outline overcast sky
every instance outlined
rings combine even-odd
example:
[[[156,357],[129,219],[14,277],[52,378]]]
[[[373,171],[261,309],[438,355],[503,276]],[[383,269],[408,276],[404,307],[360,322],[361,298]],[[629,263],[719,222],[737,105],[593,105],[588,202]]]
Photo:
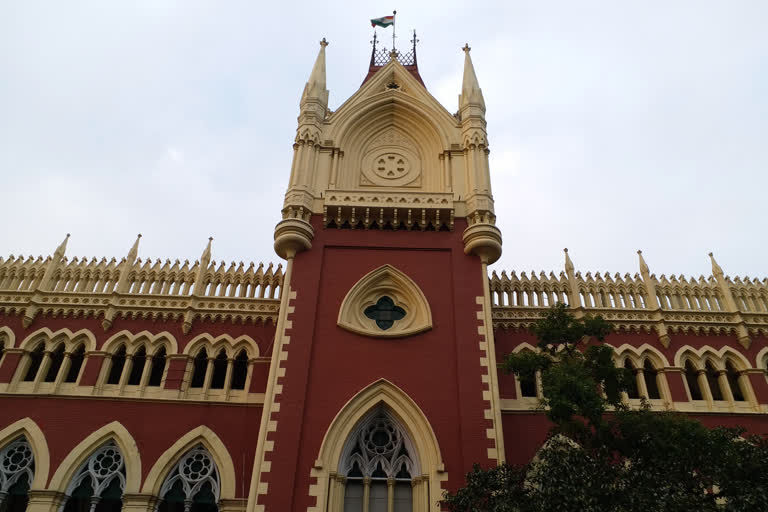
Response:
[[[71,232],[68,256],[124,257],[138,232],[143,234],[139,256],[197,260],[209,236],[215,236],[213,259],[278,262],[271,243],[290,169],[299,99],[317,53],[319,38],[328,38],[327,71],[332,110],[356,91],[367,71],[372,30],[368,19],[386,15],[398,7],[399,48],[407,48],[408,30],[417,28],[420,72],[428,89],[451,113],[457,110],[463,60],[461,46],[468,41],[486,102],[493,188],[505,252],[495,269],[561,271],[565,246],[580,271],[638,272],[636,249],[642,248],[652,273],[710,275],[708,252],[713,251],[727,274],[767,277],[768,61],[768,2],[757,0],[610,2],[579,1],[421,2],[416,5],[365,5],[361,2],[147,1],[44,2],[0,0],[0,206],[5,221],[0,226],[0,254],[50,254],[67,232]],[[392,29],[379,30],[386,42]]]

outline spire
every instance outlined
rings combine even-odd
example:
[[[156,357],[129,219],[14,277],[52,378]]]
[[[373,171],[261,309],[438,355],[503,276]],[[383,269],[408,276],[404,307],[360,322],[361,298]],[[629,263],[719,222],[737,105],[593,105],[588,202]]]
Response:
[[[642,250],[638,250],[637,253],[639,257],[639,263],[641,274],[645,275],[649,274],[649,268],[646,263],[642,255]]]
[[[210,262],[212,253],[212,245],[213,237],[209,237],[207,245],[202,254],[200,260],[200,269],[208,266]]]
[[[327,107],[329,94],[326,88],[326,72],[325,49],[329,44],[324,37],[320,42],[320,49],[311,73],[302,95],[302,104],[306,101],[312,99],[320,102],[325,107]]]
[[[470,105],[479,106],[485,113],[485,105],[482,93],[473,65],[470,55],[471,48],[466,43],[463,49],[465,56],[464,71],[463,75],[462,90],[459,100],[459,105],[460,109]]]
[[[58,262],[62,258],[63,258],[66,250],[67,244],[70,235],[71,234],[67,233],[65,238],[57,248],[54,253],[54,259]]]
[[[709,255],[711,259],[712,269],[713,275],[717,276],[718,277],[722,277],[724,274],[722,269],[717,262],[714,257],[712,252],[710,252]]]
[[[139,240],[143,236],[139,233],[136,240],[129,251],[128,256],[127,254],[126,260],[131,264],[136,260],[138,253]]]
[[[570,274],[574,272],[574,267],[573,263],[570,258],[568,253],[568,249],[564,247],[565,259],[565,267],[566,273]]]

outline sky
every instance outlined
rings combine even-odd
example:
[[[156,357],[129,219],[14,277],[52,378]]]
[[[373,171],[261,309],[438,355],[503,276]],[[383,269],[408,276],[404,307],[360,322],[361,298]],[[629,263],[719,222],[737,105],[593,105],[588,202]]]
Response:
[[[416,2],[401,6],[358,2],[292,2],[135,0],[131,2],[0,0],[0,208],[6,221],[0,223],[0,254],[49,255],[69,232],[68,257],[125,257],[138,232],[143,234],[139,254],[142,258],[198,259],[211,235],[214,260],[280,262],[271,245],[289,175],[300,97],[323,37],[327,38],[327,78],[332,110],[356,91],[367,71],[372,30],[368,19],[387,15],[397,7],[398,48],[407,48],[411,29],[417,29],[420,73],[429,91],[452,113],[458,109],[464,43],[468,43],[487,107],[492,185],[505,251],[493,270],[561,272],[565,246],[579,271],[638,273],[637,249],[641,249],[653,274],[711,275],[710,250],[728,275],[768,277],[768,207],[765,199],[768,186],[768,3],[762,0],[645,2],[588,1]],[[391,29],[379,30],[383,41],[390,41]]]

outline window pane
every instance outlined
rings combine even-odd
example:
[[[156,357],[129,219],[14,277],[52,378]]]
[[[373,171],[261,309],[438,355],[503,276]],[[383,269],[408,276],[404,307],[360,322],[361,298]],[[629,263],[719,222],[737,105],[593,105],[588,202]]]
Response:
[[[688,361],[685,366],[685,375],[686,379],[690,392],[692,400],[702,400],[702,395],[701,390],[698,383],[698,372],[690,361]]]
[[[388,496],[387,481],[372,481],[370,491],[370,505],[369,512],[387,512]]]
[[[661,399],[658,383],[658,373],[651,362],[648,360],[646,360],[644,366],[644,377],[649,396],[647,397],[650,399]]]
[[[394,512],[412,512],[413,507],[412,492],[412,486],[410,482],[399,482],[395,485],[394,502]]]
[[[361,481],[349,480],[346,485],[344,500],[344,512],[362,512],[363,508],[363,485]]]
[[[110,371],[107,382],[109,384],[119,384],[122,374],[125,363],[126,355],[126,351],[125,346],[121,346],[117,353],[113,355],[111,359],[112,363]]]
[[[146,361],[146,352],[143,346],[135,354],[132,361],[132,365],[130,374],[128,380],[128,385],[140,385],[141,379]]]
[[[81,345],[70,357],[70,366],[66,377],[64,382],[71,383],[76,382],[80,372],[80,370],[84,361],[84,347]]]
[[[148,386],[160,386],[165,368],[166,362],[166,353],[165,348],[161,348],[151,359],[152,363]]]

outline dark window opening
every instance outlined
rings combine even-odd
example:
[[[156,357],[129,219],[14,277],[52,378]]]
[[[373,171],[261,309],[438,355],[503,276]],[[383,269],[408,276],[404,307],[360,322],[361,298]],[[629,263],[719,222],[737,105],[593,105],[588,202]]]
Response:
[[[69,369],[65,378],[65,382],[70,383],[74,383],[76,382],[83,364],[85,355],[85,350],[83,345],[80,345],[70,357],[70,365]]]
[[[228,362],[227,359],[227,355],[224,349],[222,349],[214,360],[213,363],[213,372],[211,382],[211,389],[223,389],[225,385],[227,366]]]
[[[377,326],[382,330],[386,330],[392,327],[395,321],[399,320],[405,317],[406,313],[404,309],[395,305],[393,300],[389,296],[384,296],[379,299],[376,304],[368,307],[364,310],[364,314],[369,318],[375,320]]]
[[[29,355],[30,362],[26,373],[23,381],[34,381],[40,368],[43,359],[45,346],[44,343],[40,343]]]
[[[248,369],[248,357],[245,350],[242,349],[234,361],[231,382],[231,389],[239,390],[243,390],[245,387]]]
[[[739,375],[737,371],[729,361],[726,365],[727,372],[726,373],[727,379],[730,386],[733,397],[735,401],[745,401],[744,393],[742,391],[739,381]]]
[[[44,382],[55,382],[56,378],[61,367],[63,363],[64,357],[64,345],[62,342],[53,352],[50,356],[50,364],[48,370],[44,379]]]
[[[625,370],[627,370],[627,391],[628,398],[633,399],[637,399],[640,397],[637,382],[637,377],[635,373],[635,369],[629,359],[626,359],[624,365]]]
[[[723,400],[723,394],[718,381],[718,371],[714,367],[711,362],[708,361],[705,366],[706,370],[706,376],[707,380],[713,400],[718,401]]]
[[[111,366],[107,381],[107,384],[119,384],[126,361],[126,347],[122,344],[115,354],[111,357]]]
[[[691,400],[702,400],[703,396],[699,385],[698,378],[698,371],[693,365],[691,361],[687,361],[685,365],[685,376],[691,396]]]
[[[193,362],[193,372],[190,387],[195,388],[202,388],[204,384],[205,375],[207,368],[208,359],[206,350],[203,348],[198,353]]]
[[[140,384],[146,362],[146,351],[144,347],[141,347],[135,354],[133,357],[131,369],[128,381],[128,385],[138,385]]]
[[[651,361],[646,359],[644,366],[644,376],[649,399],[660,399],[661,397],[658,382],[658,372],[651,362]]]
[[[161,347],[151,359],[151,368],[148,386],[160,386],[165,369],[166,361],[166,351],[164,347]]]

